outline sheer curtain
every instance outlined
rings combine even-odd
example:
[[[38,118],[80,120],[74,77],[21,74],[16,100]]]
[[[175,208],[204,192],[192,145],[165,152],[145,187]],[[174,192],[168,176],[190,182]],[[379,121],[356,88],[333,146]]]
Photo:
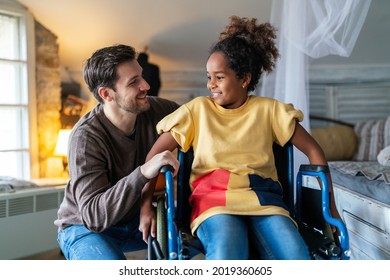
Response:
[[[286,103],[292,103],[294,107],[303,111],[305,118],[301,124],[309,131],[310,127],[309,119],[308,88],[309,75],[308,71],[310,60],[330,55],[336,55],[348,57],[351,53],[366,17],[371,0],[289,0],[273,0],[270,22],[278,29],[277,45],[281,55],[273,73],[263,78],[259,95],[275,98]],[[308,162],[306,158],[300,151],[295,149],[295,170],[302,163]]]

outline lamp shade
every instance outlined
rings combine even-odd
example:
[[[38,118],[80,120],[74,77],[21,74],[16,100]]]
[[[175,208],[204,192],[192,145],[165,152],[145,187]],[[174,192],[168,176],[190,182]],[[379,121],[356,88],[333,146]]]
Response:
[[[70,129],[61,129],[59,132],[58,138],[55,149],[54,154],[56,156],[61,156],[65,157],[67,156],[68,146],[68,142],[71,131]]]

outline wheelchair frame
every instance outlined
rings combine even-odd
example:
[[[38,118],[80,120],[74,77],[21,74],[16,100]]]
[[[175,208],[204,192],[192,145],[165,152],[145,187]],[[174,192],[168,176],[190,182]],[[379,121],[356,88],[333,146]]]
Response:
[[[296,185],[294,185],[294,171],[293,146],[290,142],[283,147],[274,144],[274,154],[279,180],[283,187],[284,199],[290,210],[290,214],[299,226],[300,232],[308,246],[312,259],[348,260],[350,255],[348,233],[345,225],[342,221],[331,216],[330,211],[329,183],[328,176],[329,170],[328,166],[310,165],[301,165],[297,174]],[[180,165],[177,177],[177,188],[175,197],[175,187],[172,169],[168,166],[163,167],[161,172],[165,173],[166,183],[165,194],[157,199],[157,238],[153,239],[149,235],[148,259],[158,259],[181,260],[190,259],[189,249],[192,247],[203,253],[200,241],[189,233],[189,218],[191,210],[188,200],[190,194],[189,179],[192,161],[192,152],[185,153],[178,151],[178,158]],[[314,176],[321,182],[321,191],[302,186],[303,176]],[[303,202],[310,201],[314,199],[322,201],[307,210]],[[335,226],[340,234],[340,241],[333,237],[329,225]],[[304,214],[305,208],[309,213],[316,212],[321,212],[314,218],[318,220],[313,222],[313,218]]]

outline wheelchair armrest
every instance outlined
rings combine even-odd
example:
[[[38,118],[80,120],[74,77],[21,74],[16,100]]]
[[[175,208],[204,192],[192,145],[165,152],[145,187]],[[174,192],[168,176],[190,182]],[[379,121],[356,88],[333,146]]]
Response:
[[[316,165],[302,164],[299,170],[303,172],[322,172],[329,173],[329,167],[326,165]]]
[[[302,187],[302,176],[310,176],[318,178],[321,182],[321,200],[322,210],[323,216],[326,222],[331,225],[337,228],[340,234],[340,246],[342,251],[341,258],[344,259],[349,259],[349,241],[348,232],[344,223],[339,219],[332,217],[330,210],[330,206],[329,187],[330,183],[328,177],[330,171],[328,166],[324,165],[310,165],[304,164],[300,166],[297,178],[297,188]],[[298,197],[302,194],[300,189],[297,193]]]

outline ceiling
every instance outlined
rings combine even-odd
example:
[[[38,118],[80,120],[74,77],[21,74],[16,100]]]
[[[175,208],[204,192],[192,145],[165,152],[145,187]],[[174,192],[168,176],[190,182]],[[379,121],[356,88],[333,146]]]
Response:
[[[142,50],[145,46],[149,46],[150,59],[167,68],[190,67],[204,67],[206,56],[209,46],[214,41],[221,30],[228,21],[228,17],[234,14],[249,17],[257,17],[261,21],[269,20],[272,0],[263,0],[261,6],[257,0],[153,0],[32,0],[18,0],[31,11],[39,22],[58,36],[61,61],[71,68],[80,67],[83,60],[98,48],[117,43],[123,43],[132,45],[138,50]]]
[[[130,44],[140,52],[145,46],[149,47],[150,60],[158,64],[164,69],[173,69],[196,68],[204,67],[209,46],[216,40],[219,33],[227,23],[229,16],[234,15],[258,18],[260,22],[269,20],[273,0],[137,0],[15,0],[25,5],[39,22],[58,36],[61,63],[66,67],[74,70],[81,69],[84,60],[89,57],[92,52],[98,48],[118,43]],[[319,59],[317,63],[332,64],[390,64],[390,0],[373,0],[370,9],[352,55],[348,58],[330,57]]]

